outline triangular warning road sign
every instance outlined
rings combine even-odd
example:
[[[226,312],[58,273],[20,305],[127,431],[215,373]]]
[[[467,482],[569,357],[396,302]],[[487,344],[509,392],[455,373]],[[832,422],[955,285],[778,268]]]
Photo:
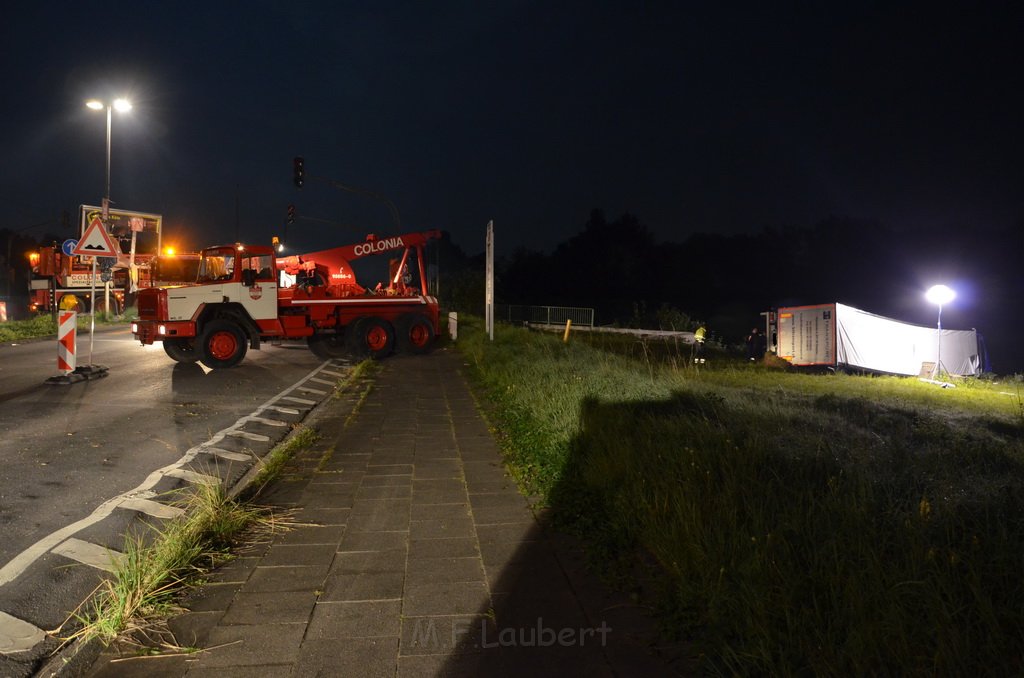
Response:
[[[72,254],[83,256],[115,257],[120,253],[119,248],[107,232],[99,218],[94,218],[78,243],[72,250]]]

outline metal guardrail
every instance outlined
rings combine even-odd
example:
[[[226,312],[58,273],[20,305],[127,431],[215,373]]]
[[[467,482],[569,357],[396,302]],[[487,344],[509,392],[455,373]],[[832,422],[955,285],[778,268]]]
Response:
[[[495,305],[495,319],[512,323],[527,323],[557,325],[563,325],[570,320],[574,326],[594,327],[594,309],[577,307],[508,305]]]

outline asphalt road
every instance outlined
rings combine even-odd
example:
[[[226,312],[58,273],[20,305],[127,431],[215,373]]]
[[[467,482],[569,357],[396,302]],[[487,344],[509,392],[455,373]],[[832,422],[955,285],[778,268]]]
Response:
[[[0,566],[44,535],[84,516],[104,501],[136,486],[152,471],[178,459],[188,450],[294,383],[322,363],[301,343],[273,347],[265,344],[260,351],[250,351],[239,368],[209,371],[197,364],[178,364],[169,359],[159,345],[143,347],[134,340],[127,329],[99,332],[94,336],[91,364],[109,366],[108,377],[69,385],[50,385],[45,380],[57,373],[55,340],[0,346],[0,529],[5,537],[0,542]],[[79,338],[78,365],[88,364],[89,335]]]
[[[157,476],[167,479],[166,467],[177,464],[198,445],[216,443],[220,450],[203,447],[205,463],[231,465],[254,447],[259,455],[329,393],[346,368],[317,359],[302,343],[264,344],[260,351],[250,351],[240,366],[213,372],[198,364],[178,364],[167,357],[160,345],[142,347],[126,328],[98,329],[91,342],[88,333],[78,339],[78,365],[101,365],[110,368],[106,377],[70,384],[48,384],[47,379],[58,375],[56,339],[0,345],[0,654],[7,658],[19,632],[4,624],[4,612],[47,629],[81,602],[81,581],[69,582],[80,574],[66,575],[62,559],[45,552],[75,525],[90,522],[104,503],[119,500]],[[117,548],[112,536],[75,528],[74,534]],[[115,519],[103,523],[108,533],[122,529]],[[224,430],[234,431],[240,438],[224,438]],[[58,601],[52,591],[64,586]]]

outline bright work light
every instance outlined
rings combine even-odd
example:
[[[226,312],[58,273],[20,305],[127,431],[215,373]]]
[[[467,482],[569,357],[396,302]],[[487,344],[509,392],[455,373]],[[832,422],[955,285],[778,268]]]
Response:
[[[925,296],[929,302],[938,305],[941,310],[941,306],[948,303],[954,299],[956,295],[952,289],[945,285],[935,285],[928,289]]]
[[[933,372],[933,379],[937,379],[941,369],[941,320],[942,306],[955,298],[955,292],[944,284],[935,285],[928,289],[925,296],[928,301],[938,306],[937,334],[936,336],[937,344],[937,352],[935,366]]]

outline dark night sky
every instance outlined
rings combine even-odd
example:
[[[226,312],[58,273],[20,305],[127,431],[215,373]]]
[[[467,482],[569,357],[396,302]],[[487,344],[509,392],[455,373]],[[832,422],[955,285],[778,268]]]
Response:
[[[301,192],[291,185],[291,157],[305,155],[308,174],[387,194],[401,211],[403,231],[442,227],[470,254],[482,250],[485,223],[495,219],[500,254],[521,246],[546,251],[580,230],[595,206],[613,217],[629,210],[661,240],[681,241],[695,232],[740,233],[790,225],[807,227],[831,215],[877,221],[897,229],[992,231],[1024,219],[1022,12],[1011,3],[775,3],[599,2],[282,3],[258,1],[242,3],[23,3],[4,18],[2,73],[7,95],[0,125],[5,171],[0,187],[1,227],[24,228],[101,199],[104,180],[104,119],[82,105],[88,97],[128,95],[136,109],[113,120],[112,196],[117,207],[164,214],[165,238],[193,246],[282,234],[287,204],[294,203],[300,215],[353,225],[338,227],[302,218],[289,234],[291,243],[308,250],[395,230],[384,205],[310,180]]]

